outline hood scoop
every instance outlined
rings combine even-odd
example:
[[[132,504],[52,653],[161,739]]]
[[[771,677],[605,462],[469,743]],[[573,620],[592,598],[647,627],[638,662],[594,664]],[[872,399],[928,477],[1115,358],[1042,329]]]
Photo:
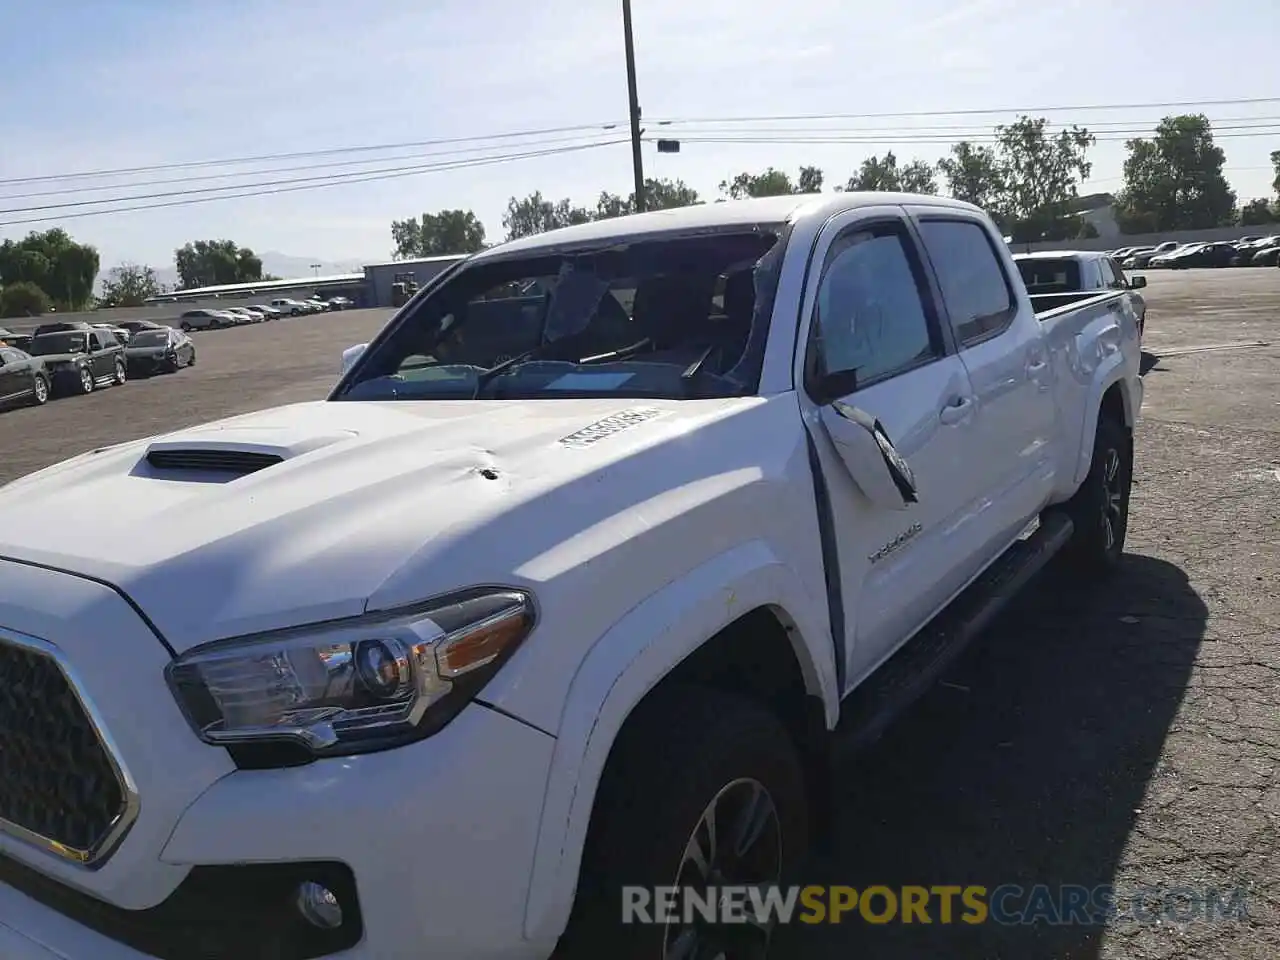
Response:
[[[151,476],[161,476],[173,472],[217,474],[226,479],[256,472],[355,436],[355,432],[345,431],[320,435],[300,435],[296,430],[256,427],[252,428],[207,428],[177,437],[153,441],[148,447],[144,459]]]

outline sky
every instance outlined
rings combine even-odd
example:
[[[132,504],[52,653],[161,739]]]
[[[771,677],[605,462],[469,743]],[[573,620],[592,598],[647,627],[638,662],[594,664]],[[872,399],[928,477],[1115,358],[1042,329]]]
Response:
[[[0,239],[58,225],[100,249],[103,271],[125,260],[172,268],[173,250],[189,240],[227,238],[256,249],[350,264],[389,258],[391,220],[449,208],[472,208],[496,241],[508,198],[533,192],[592,206],[601,190],[629,193],[633,176],[628,134],[621,0],[112,0],[4,0],[0,14]],[[646,133],[682,139],[678,155],[642,148],[646,176],[681,178],[711,200],[720,182],[741,171],[814,164],[825,169],[828,186],[844,182],[870,153],[936,161],[956,139],[980,139],[1021,111],[1096,131],[1092,173],[1082,192],[1120,189],[1126,138],[1145,134],[1167,113],[1204,111],[1218,126],[1229,178],[1243,200],[1271,194],[1269,153],[1280,148],[1280,4],[1270,0],[903,0],[898,4],[840,0],[632,0],[638,83]],[[277,194],[188,203],[217,194],[171,194],[221,186],[226,194],[288,188]],[[1270,102],[1162,108],[1142,104],[1270,97]],[[72,173],[142,167],[161,168],[92,179],[50,179]],[[218,166],[194,166],[208,161],[302,153],[310,156]],[[179,205],[102,214],[106,209],[162,203]],[[336,175],[349,182],[306,190],[318,180]],[[814,114],[834,119],[771,120]]]

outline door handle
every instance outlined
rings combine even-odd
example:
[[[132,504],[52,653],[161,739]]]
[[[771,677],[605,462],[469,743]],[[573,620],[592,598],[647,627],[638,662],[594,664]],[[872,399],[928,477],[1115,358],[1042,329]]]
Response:
[[[972,397],[959,396],[952,399],[940,412],[940,419],[942,423],[949,425],[955,424],[966,418],[971,412],[973,405]]]
[[[1048,365],[1046,360],[1039,360],[1028,364],[1027,369],[1028,374],[1037,375],[1045,371]]]

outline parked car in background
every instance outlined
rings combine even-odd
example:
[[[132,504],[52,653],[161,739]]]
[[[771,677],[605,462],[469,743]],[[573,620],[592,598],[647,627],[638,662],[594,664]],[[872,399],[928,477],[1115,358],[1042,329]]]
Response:
[[[32,336],[30,333],[22,334],[6,328],[0,327],[0,347],[8,346],[25,352],[30,343]]]
[[[1147,267],[1155,257],[1163,256],[1178,249],[1182,245],[1175,241],[1167,241],[1153,247],[1130,253],[1122,265],[1126,269],[1133,269]]]
[[[344,296],[339,296],[328,299],[327,303],[330,310],[343,310],[353,308],[355,305],[354,301]]]
[[[29,353],[42,359],[49,375],[53,395],[80,393],[87,394],[100,387],[125,384],[127,377],[127,367],[123,347],[109,331],[87,327],[83,330],[74,329],[34,335]]]
[[[171,329],[167,325],[147,320],[126,320],[121,322],[117,325],[127,330],[134,334],[142,330],[155,329]]]
[[[1280,241],[1255,250],[1249,264],[1256,267],[1265,266],[1275,266],[1280,265]]]
[[[72,331],[87,331],[93,329],[91,325],[82,321],[54,321],[38,325],[34,330],[32,336],[37,337],[48,333]]]
[[[271,301],[270,305],[281,312],[282,314],[295,317],[314,312],[312,308],[304,302],[288,298],[278,298]]]
[[[1165,268],[1173,257],[1181,255],[1204,246],[1203,242],[1178,243],[1173,248],[1152,257],[1147,266],[1153,269]]]
[[[331,309],[329,301],[316,297],[312,297],[303,302],[315,312],[325,312]]]
[[[189,335],[183,331],[166,328],[162,330],[148,330],[137,333],[125,350],[125,357],[131,375],[151,375],[157,373],[171,373],[185,366],[195,365],[196,359],[196,347]]]
[[[20,403],[44,404],[50,396],[50,378],[42,358],[33,357],[24,351],[0,344],[0,406],[9,406]]]
[[[250,305],[249,309],[254,310],[260,313],[265,321],[277,319],[284,315],[281,310],[271,306],[259,304]]]
[[[226,308],[226,312],[231,314],[238,324],[248,324],[261,322],[262,317],[258,314],[246,307],[240,306]]]
[[[1233,244],[1225,242],[1206,242],[1208,243],[1191,244],[1170,254],[1158,259],[1159,266],[1171,269],[1203,268],[1228,266],[1239,251]],[[1157,265],[1157,261],[1153,261],[1153,266]]]
[[[187,332],[202,329],[215,329],[236,325],[233,316],[223,311],[202,308],[186,311],[181,315],[179,325],[182,331]]]
[[[1138,291],[1146,287],[1146,277],[1127,277],[1114,258],[1104,252],[1088,251],[1045,251],[1025,254],[1015,254],[1013,258],[1037,313],[1042,312],[1095,296],[1120,290],[1126,291],[1137,319],[1139,336],[1144,333],[1146,304],[1145,299]]]
[[[102,330],[111,333],[119,343],[123,346],[127,345],[132,334],[128,329],[112,324],[99,323],[90,325],[95,329]]]

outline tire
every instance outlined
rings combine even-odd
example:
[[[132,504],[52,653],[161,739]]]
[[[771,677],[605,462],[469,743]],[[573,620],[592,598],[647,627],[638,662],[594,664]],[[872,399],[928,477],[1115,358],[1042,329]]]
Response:
[[[78,377],[77,389],[83,396],[92,393],[95,388],[96,384],[91,371],[87,366],[79,368]]]
[[[1123,553],[1127,527],[1133,468],[1133,440],[1131,432],[1113,417],[1103,413],[1098,421],[1089,471],[1081,487],[1064,507],[1074,524],[1073,536],[1064,551],[1064,559],[1071,573],[1085,579],[1106,577],[1118,567]]]
[[[180,325],[180,329],[184,332],[189,334],[193,329],[190,323],[184,321]]]
[[[128,379],[127,369],[125,361],[117,360],[115,366],[115,374],[113,380],[114,384],[118,386],[124,385]]]
[[[189,367],[196,365],[196,352],[193,348],[190,357],[186,365]]]
[[[48,402],[50,395],[50,389],[48,381],[46,377],[42,375],[36,375],[33,380],[32,405],[37,406],[43,405]]]
[[[649,888],[678,884],[700,888],[736,884],[792,882],[807,853],[809,826],[804,772],[795,745],[779,719],[749,699],[710,688],[686,687],[645,702],[629,720],[613,748],[594,804],[572,917],[555,955],[558,960],[657,960],[672,952],[668,944],[688,931],[656,924],[623,924],[621,888],[630,884]],[[771,804],[773,816],[757,833],[759,839],[746,852],[755,863],[743,870],[729,869],[726,876],[706,880],[685,854],[694,840],[704,852],[709,846],[703,818],[708,808],[717,803],[721,852],[732,832],[723,825],[748,822],[740,818],[754,795]],[[761,947],[767,949],[768,934],[751,925]],[[689,956],[716,956],[714,950]],[[733,924],[740,937],[743,924]]]

